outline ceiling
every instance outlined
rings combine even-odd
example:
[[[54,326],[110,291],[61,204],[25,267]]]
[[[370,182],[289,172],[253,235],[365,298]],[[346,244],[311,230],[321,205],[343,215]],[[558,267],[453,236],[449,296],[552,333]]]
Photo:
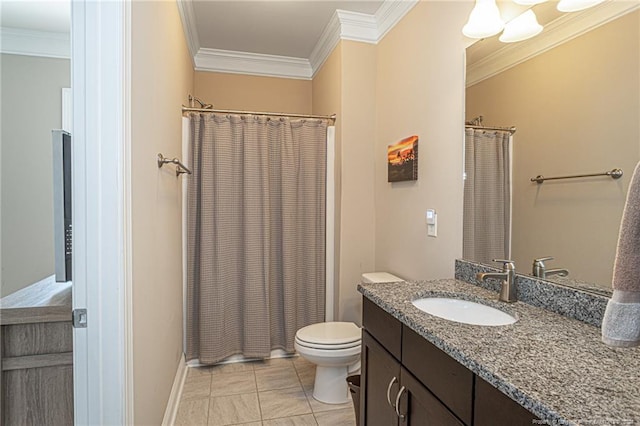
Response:
[[[195,70],[200,70],[310,79],[341,39],[375,43],[416,4],[419,0],[353,0],[341,1],[319,0],[172,0],[177,3]],[[3,52],[68,58],[70,54],[70,0],[0,0],[0,21]],[[49,49],[52,39],[56,44],[55,48]]]
[[[2,0],[0,3],[0,26],[4,28],[11,28],[32,31],[62,33],[70,33],[70,0],[43,0],[39,1],[21,0],[16,1],[12,0]]]
[[[194,0],[193,5],[196,29],[201,48],[246,52],[308,59],[327,25],[337,9],[374,15],[384,1],[365,1],[361,0],[341,1],[320,1],[308,0],[286,1],[240,1]]]
[[[195,69],[199,71],[211,71],[306,79],[311,78],[340,40],[350,40],[368,43],[376,43],[410,10],[417,4],[419,0],[357,0],[339,1],[317,0],[241,0],[231,1],[209,0],[177,0],[189,49],[192,55]]]
[[[319,0],[173,0],[177,3],[195,70],[307,79],[311,79],[340,40],[351,40],[368,43],[377,43],[419,0],[355,0],[341,1]],[[70,57],[70,0],[0,0],[0,20],[2,43],[2,52],[54,57]],[[545,44],[546,48],[602,23],[639,6],[638,0],[618,0],[606,2],[582,13],[560,14],[554,7],[556,0],[533,7],[539,20],[545,27],[544,33],[533,39],[533,44]],[[483,78],[496,71],[494,66],[489,67],[487,58],[496,63],[505,63],[501,57],[517,54],[524,60],[536,52],[527,50],[528,42],[506,45],[497,41],[497,36],[476,43],[467,50],[467,69],[482,69]],[[515,4],[512,0],[497,0],[504,18],[508,20],[523,11],[523,7]],[[474,1],[468,0],[471,10]],[[509,59],[510,65],[516,61]]]

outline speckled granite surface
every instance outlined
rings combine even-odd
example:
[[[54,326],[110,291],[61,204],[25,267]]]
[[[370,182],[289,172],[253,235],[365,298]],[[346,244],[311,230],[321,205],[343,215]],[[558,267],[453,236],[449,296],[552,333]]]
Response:
[[[357,287],[362,294],[471,370],[542,419],[553,425],[623,425],[640,424],[640,348],[628,349],[611,349],[600,342],[600,328],[521,302],[507,304],[497,301],[495,292],[455,279],[383,284],[362,284]],[[476,326],[453,322],[429,315],[411,305],[413,299],[430,295],[453,295],[497,307],[516,316],[519,320],[513,325],[493,327]]]
[[[524,275],[516,274],[516,283],[518,300],[534,306],[541,307],[566,316],[600,327],[609,297],[604,295],[565,286],[552,282]],[[498,280],[490,280],[482,282],[477,281],[475,277],[477,272],[496,272],[501,270],[481,264],[464,260],[455,260],[455,278],[498,292],[501,284]]]

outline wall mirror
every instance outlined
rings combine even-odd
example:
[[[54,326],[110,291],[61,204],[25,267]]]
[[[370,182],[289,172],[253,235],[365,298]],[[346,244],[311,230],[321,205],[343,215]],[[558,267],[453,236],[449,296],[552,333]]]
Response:
[[[619,228],[629,182],[640,155],[640,6],[636,1],[604,2],[586,11],[563,14],[555,10],[556,2],[546,2],[533,7],[545,29],[536,37],[517,43],[500,43],[497,36],[474,43],[467,50],[466,121],[482,116],[484,126],[517,127],[511,142],[510,227],[510,254],[519,273],[533,274],[533,259],[551,256],[555,259],[545,262],[546,269],[568,269],[568,277],[551,276],[546,278],[560,283],[607,294],[610,290]],[[623,169],[624,174],[619,180],[605,176],[532,182],[531,178],[541,175],[551,177],[605,172],[615,168]],[[490,259],[474,254],[469,260],[492,263]],[[477,197],[483,197],[481,184],[476,183]]]
[[[70,79],[70,2],[52,1],[48,2],[3,2],[0,23],[2,43],[0,47],[1,91],[1,178],[0,263],[0,297],[4,297],[33,284],[44,281],[54,282],[54,164],[52,130],[68,127],[62,120],[69,115],[70,111]]]

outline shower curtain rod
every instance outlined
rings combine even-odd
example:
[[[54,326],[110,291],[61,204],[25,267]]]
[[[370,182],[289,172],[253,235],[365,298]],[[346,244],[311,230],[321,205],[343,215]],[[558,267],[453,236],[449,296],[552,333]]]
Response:
[[[265,112],[253,111],[231,110],[227,110],[207,108],[195,108],[182,106],[182,112],[207,112],[211,113],[234,114],[242,115],[243,114],[260,115],[282,117],[304,118],[319,119],[326,119],[331,120],[334,124],[336,120],[336,114],[328,115],[315,115],[297,114],[283,113]]]
[[[516,127],[512,126],[513,127],[490,127],[478,125],[465,125],[465,128],[470,128],[482,130],[507,131],[513,134],[516,132]]]

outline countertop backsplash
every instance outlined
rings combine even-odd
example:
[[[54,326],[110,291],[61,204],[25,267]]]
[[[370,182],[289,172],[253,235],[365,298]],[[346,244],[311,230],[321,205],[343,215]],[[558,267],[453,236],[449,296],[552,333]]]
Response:
[[[516,274],[516,283],[518,300],[533,306],[544,308],[561,315],[581,321],[600,328],[608,299],[606,296],[568,287],[549,281],[520,274]],[[476,281],[477,272],[500,272],[501,269],[461,259],[455,261],[455,278],[487,289],[496,292],[500,291],[500,284],[498,280]]]

